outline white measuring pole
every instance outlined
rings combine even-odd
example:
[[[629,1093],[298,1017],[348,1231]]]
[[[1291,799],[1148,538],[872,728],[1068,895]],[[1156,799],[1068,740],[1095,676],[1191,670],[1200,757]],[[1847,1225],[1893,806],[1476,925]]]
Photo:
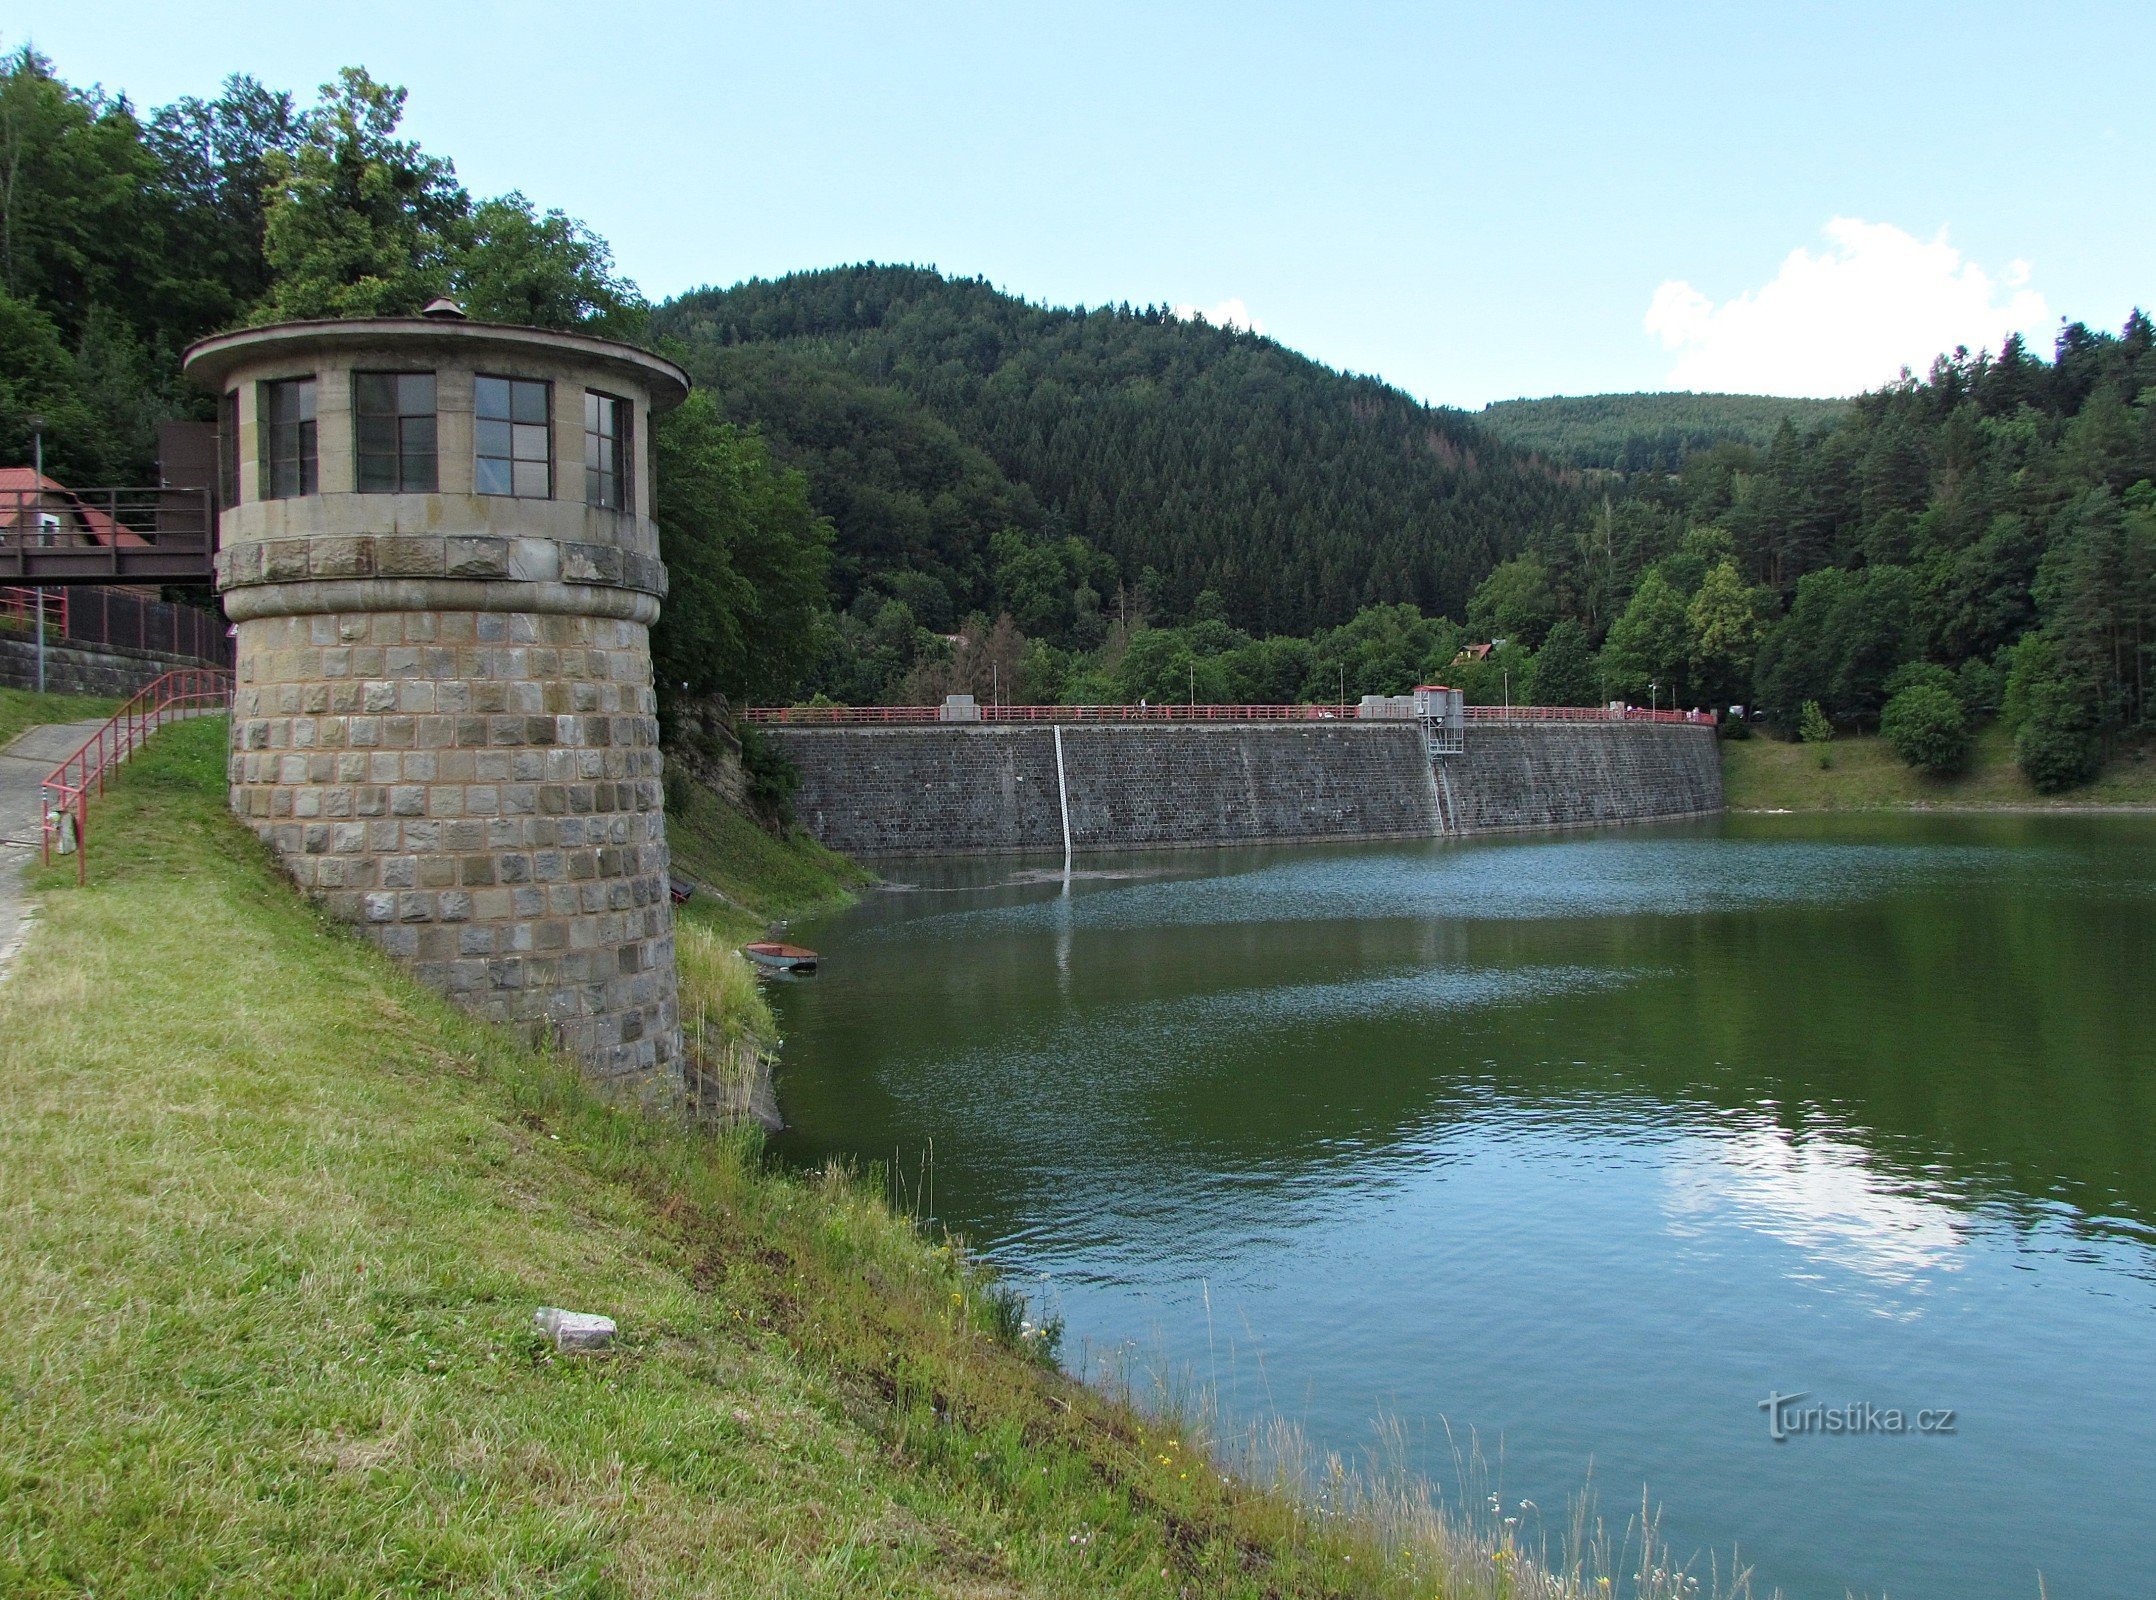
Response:
[[[1072,864],[1072,844],[1070,828],[1064,754],[1060,723],[1052,724],[1058,775],[1058,786],[1064,854],[1064,874],[1068,877]]]

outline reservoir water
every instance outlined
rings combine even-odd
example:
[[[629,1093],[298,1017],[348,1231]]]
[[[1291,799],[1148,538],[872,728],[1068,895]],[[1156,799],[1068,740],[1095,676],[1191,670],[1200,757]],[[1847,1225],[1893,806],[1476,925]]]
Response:
[[[1229,1421],[1290,1417],[1321,1445],[1355,1451],[1396,1418],[1440,1489],[1456,1482],[1449,1437],[1478,1440],[1506,1504],[1556,1508],[1590,1481],[1616,1525],[1646,1486],[1680,1555],[1739,1552],[1763,1595],[2036,1598],[2156,1594],[2146,1540],[2156,1509],[2156,820],[2147,817],[1747,817],[1590,835],[1087,860],[1068,883],[1006,861],[891,864],[906,885],[793,933],[828,958],[819,978],[779,986],[788,1158],[877,1160],[932,1177],[933,1221],[967,1236],[1064,1321],[1071,1362],[1122,1350],[1211,1387]],[[1830,1407],[1863,1431],[1827,1431]]]

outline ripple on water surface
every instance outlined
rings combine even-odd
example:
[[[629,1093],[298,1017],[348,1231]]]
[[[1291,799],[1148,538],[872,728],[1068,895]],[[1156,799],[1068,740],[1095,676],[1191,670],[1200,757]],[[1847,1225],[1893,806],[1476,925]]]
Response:
[[[1149,877],[982,883],[959,892],[883,897],[815,931],[827,976],[783,991],[791,1152],[808,1161],[835,1151],[933,1168],[934,1213],[1029,1281],[1068,1319],[1073,1351],[1137,1345],[1215,1388],[1230,1416],[1291,1415],[1326,1446],[1358,1447],[1379,1411],[1402,1418],[1438,1480],[1451,1480],[1445,1423],[1503,1450],[1506,1493],[1557,1506],[1591,1474],[1618,1515],[1649,1484],[1683,1548],[1741,1549],[1785,1593],[2034,1597],[2135,1593],[2156,1484],[2156,1034],[2145,1018],[2156,954],[2156,825],[2040,819],[1768,819],[1681,829],[1466,844],[1149,859]],[[1955,1407],[1953,1437],[1769,1440],[1760,1400],[1801,1390],[1824,1403]]]

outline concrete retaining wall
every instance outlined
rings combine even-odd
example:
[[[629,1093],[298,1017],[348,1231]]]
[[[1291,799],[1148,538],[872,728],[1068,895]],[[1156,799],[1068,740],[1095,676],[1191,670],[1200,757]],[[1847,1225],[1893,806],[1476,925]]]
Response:
[[[1444,758],[1442,789],[1415,724],[1341,724],[1064,726],[1059,787],[1055,728],[1042,726],[770,727],[762,730],[802,771],[795,810],[816,838],[850,854],[1060,852],[1067,809],[1071,846],[1077,851],[1425,837],[1446,833],[1580,825],[1710,812],[1723,804],[1713,730],[1678,726],[1531,725],[1469,731],[1465,754]]]
[[[197,659],[111,646],[94,649],[48,644],[46,652],[46,686],[49,692],[126,698],[169,671],[206,665]],[[30,639],[0,636],[0,687],[34,691],[38,685],[36,644]]]

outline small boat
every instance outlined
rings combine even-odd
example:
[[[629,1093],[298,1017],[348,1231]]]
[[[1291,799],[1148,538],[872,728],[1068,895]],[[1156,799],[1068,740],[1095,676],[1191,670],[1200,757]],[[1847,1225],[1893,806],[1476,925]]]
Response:
[[[816,952],[793,944],[774,942],[755,942],[742,946],[742,953],[760,966],[779,972],[804,973],[816,971],[820,958]]]

